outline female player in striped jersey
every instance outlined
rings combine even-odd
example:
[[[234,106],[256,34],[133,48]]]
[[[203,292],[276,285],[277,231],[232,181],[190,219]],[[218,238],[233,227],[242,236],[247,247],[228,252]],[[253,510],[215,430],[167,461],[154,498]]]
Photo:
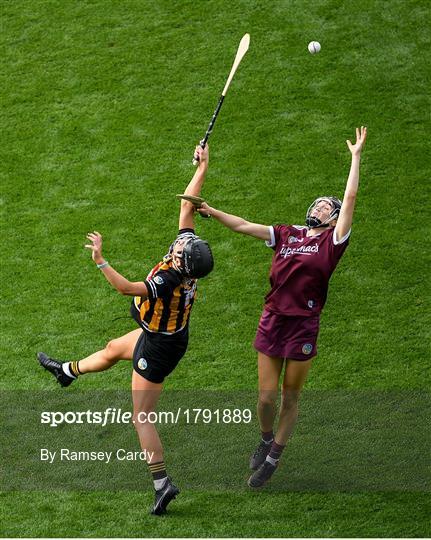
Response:
[[[200,213],[212,216],[233,231],[265,240],[268,246],[274,249],[270,278],[271,290],[266,296],[264,310],[260,320],[254,345],[258,352],[258,366],[259,388],[258,413],[262,439],[250,460],[250,468],[254,471],[248,482],[250,487],[260,487],[270,478],[276,469],[282,452],[292,432],[297,419],[298,399],[311,365],[311,360],[317,353],[316,345],[319,328],[319,317],[326,300],[329,279],[348,244],[359,181],[360,154],[367,136],[367,128],[356,129],[356,144],[346,141],[353,158],[342,204],[336,197],[320,197],[308,208],[305,226],[278,225],[274,227],[251,223],[239,217],[227,214],[203,204]],[[276,402],[281,377],[282,383],[282,396],[277,431],[273,432],[276,413]]]
[[[145,281],[131,282],[116,271],[102,256],[102,237],[98,232],[88,233],[89,244],[84,246],[92,251],[92,258],[107,280],[120,294],[134,296],[130,311],[140,328],[108,342],[105,348],[81,360],[72,362],[60,362],[49,357],[44,353],[37,354],[40,364],[55,376],[61,386],[68,386],[80,376],[87,373],[103,371],[110,368],[120,360],[133,360],[132,389],[135,425],[142,448],[153,458],[149,466],[153,477],[155,490],[155,503],[151,513],[159,515],[164,513],[168,504],[179,492],[166,473],[162,445],[154,424],[145,421],[147,414],[155,410],[163,385],[164,378],[171,373],[187,350],[189,317],[196,293],[197,279],[206,276],[213,268],[213,259],[209,245],[194,234],[194,206],[189,202],[182,200],[179,221],[179,233],[169,249],[168,253],[149,273]],[[199,165],[185,192],[186,195],[198,196],[206,176],[209,158],[208,145],[203,149],[198,145],[194,153],[199,159]]]

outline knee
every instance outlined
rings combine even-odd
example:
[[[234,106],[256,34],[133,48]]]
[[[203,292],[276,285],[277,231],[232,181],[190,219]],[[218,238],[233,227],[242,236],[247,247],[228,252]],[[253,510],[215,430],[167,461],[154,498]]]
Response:
[[[111,361],[117,360],[119,359],[118,355],[119,351],[118,348],[117,341],[118,340],[114,339],[108,342],[105,347],[105,354],[107,359]]]
[[[146,411],[141,409],[133,411],[132,420],[134,424],[134,426],[137,431],[144,426],[150,423],[151,423],[151,418],[147,418],[150,411]]]
[[[147,423],[147,416],[145,412],[146,411],[139,410],[135,410],[132,415],[132,419],[135,429],[139,431],[139,429],[142,425]]]
[[[274,407],[276,403],[277,399],[277,392],[275,391],[260,391],[259,395],[258,404],[261,407]]]
[[[281,409],[287,411],[293,411],[297,410],[299,400],[300,390],[294,390],[287,388],[283,388],[282,394],[281,405]]]
[[[145,424],[151,424],[155,423],[157,419],[157,415],[155,411],[154,407],[150,406],[150,404],[140,404],[134,407],[132,418],[133,423],[134,422],[135,426]]]

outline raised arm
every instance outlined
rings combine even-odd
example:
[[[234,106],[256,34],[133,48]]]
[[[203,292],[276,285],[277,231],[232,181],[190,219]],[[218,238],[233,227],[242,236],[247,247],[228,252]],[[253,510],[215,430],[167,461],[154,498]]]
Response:
[[[203,150],[199,145],[195,148],[195,156],[199,156],[198,166],[193,177],[189,183],[184,193],[185,194],[195,196],[199,196],[207,173],[209,158],[209,149],[207,144]],[[194,228],[194,216],[195,210],[193,205],[189,202],[182,200],[181,205],[179,221],[179,229],[188,228]]]
[[[336,224],[335,231],[336,240],[339,241],[348,233],[351,228],[359,182],[359,173],[361,152],[366,140],[367,134],[367,128],[363,126],[360,129],[356,127],[356,141],[353,145],[350,140],[346,141],[352,156],[351,166],[347,182],[340,213]]]
[[[104,258],[102,255],[102,235],[96,231],[88,234],[87,237],[92,243],[85,245],[85,247],[92,250],[92,258],[101,270],[108,282],[120,293],[124,295],[147,297],[148,293],[147,288],[144,282],[131,282],[114,269]]]
[[[202,207],[198,210],[200,213],[212,216],[225,226],[233,231],[267,241],[271,241],[270,230],[269,226],[249,222],[242,218],[234,215],[228,214],[220,210],[214,208],[205,203],[203,203]]]

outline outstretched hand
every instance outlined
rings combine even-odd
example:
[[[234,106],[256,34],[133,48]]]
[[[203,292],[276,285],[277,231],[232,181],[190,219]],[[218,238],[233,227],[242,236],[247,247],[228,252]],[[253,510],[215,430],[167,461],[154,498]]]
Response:
[[[92,250],[92,258],[95,263],[99,264],[103,262],[102,251],[102,236],[99,232],[95,231],[92,233],[88,233],[87,238],[93,243],[89,244],[86,244],[85,247]]]
[[[354,144],[349,140],[346,141],[348,147],[352,155],[360,155],[362,149],[365,143],[367,135],[367,128],[363,126],[360,127],[362,128],[356,128],[356,143]]]

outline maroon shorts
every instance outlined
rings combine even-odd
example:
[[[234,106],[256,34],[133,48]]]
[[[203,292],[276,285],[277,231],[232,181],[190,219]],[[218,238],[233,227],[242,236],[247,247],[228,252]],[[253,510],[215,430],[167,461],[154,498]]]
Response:
[[[317,340],[319,329],[319,315],[308,316],[286,316],[273,313],[265,309],[260,319],[254,343],[254,348],[268,356],[286,358],[297,360],[307,360],[317,355]]]

